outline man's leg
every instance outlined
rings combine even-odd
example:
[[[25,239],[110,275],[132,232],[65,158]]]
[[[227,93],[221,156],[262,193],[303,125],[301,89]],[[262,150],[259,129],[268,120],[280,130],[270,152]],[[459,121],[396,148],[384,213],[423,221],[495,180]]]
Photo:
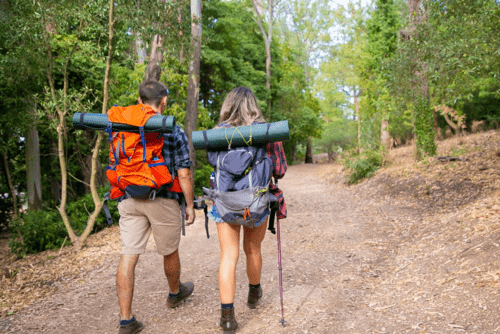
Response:
[[[178,249],[172,253],[164,256],[164,271],[168,281],[170,293],[175,295],[175,294],[179,293],[180,269],[180,261],[178,253]]]
[[[153,201],[147,202],[148,212],[148,218],[151,223],[154,238],[158,254],[162,255],[164,259],[164,270],[168,283],[170,292],[167,299],[167,306],[173,308],[177,306],[191,295],[194,289],[194,284],[191,282],[180,283],[180,272],[181,268],[178,250],[180,242],[181,232],[181,216],[179,203],[175,200],[158,197]]]
[[[120,316],[121,320],[128,320],[132,318],[132,312],[131,308],[134,289],[134,283],[135,269],[139,256],[140,255],[121,255],[117,273],[116,278],[116,282],[118,298],[120,310]]]

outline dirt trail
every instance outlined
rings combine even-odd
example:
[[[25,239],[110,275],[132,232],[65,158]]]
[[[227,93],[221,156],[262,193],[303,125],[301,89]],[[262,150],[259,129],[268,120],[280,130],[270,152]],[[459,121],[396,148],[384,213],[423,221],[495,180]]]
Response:
[[[345,188],[324,181],[323,177],[330,164],[293,165],[280,183],[288,203],[289,217],[281,223],[284,286],[285,328],[277,322],[281,319],[278,277],[276,236],[268,233],[263,243],[264,259],[262,281],[264,295],[261,305],[253,311],[246,307],[247,282],[244,256],[240,256],[237,275],[237,289],[235,303],[236,315],[240,326],[239,333],[495,333],[500,327],[497,315],[500,301],[496,293],[484,291],[472,284],[452,284],[459,266],[438,256],[438,244],[430,244],[411,255],[405,251],[414,248],[416,234],[414,228],[424,223],[426,218],[417,207],[387,203],[380,198],[363,196],[363,188]],[[167,285],[162,270],[162,259],[156,253],[151,239],[146,254],[142,255],[136,270],[136,285],[133,308],[135,315],[147,325],[143,333],[218,333],[219,307],[217,276],[219,260],[218,242],[214,223],[210,224],[211,239],[205,237],[203,218],[198,217],[195,225],[187,228],[187,235],[181,242],[182,280],[192,280],[195,284],[194,295],[173,311],[165,307]],[[81,275],[79,279],[61,287],[56,293],[27,307],[13,316],[0,320],[0,333],[117,333],[118,308],[115,290],[115,274],[120,251],[117,243],[101,265]],[[118,229],[112,231],[118,239]],[[447,247],[460,247],[453,243]]]

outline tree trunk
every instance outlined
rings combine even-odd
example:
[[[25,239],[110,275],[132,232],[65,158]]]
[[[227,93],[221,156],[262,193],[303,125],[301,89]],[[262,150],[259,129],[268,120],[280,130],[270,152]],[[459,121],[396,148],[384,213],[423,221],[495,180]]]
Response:
[[[142,40],[138,39],[136,39],[135,42],[137,57],[137,63],[139,64],[143,64],[145,61],[147,57],[147,53],[146,49]]]
[[[161,76],[161,68],[158,64],[162,62],[163,58],[163,55],[161,51],[162,41],[162,37],[158,35],[155,35],[152,42],[151,50],[148,64],[146,69],[144,82],[153,79],[159,81]]]
[[[413,60],[417,66],[421,66],[421,71],[415,71],[415,86],[417,99],[415,104],[419,107],[414,111],[415,157],[417,161],[421,159],[425,156],[433,156],[436,152],[434,125],[434,115],[430,107],[430,101],[428,79],[427,74],[428,68],[422,56],[417,53],[413,56]],[[418,31],[419,25],[426,21],[427,15],[423,0],[408,0],[407,4],[409,11],[409,25],[407,29],[409,33],[409,39],[418,35]],[[420,92],[417,91],[420,87]]]
[[[357,130],[358,146],[358,154],[361,153],[361,129],[360,114],[358,96],[358,91],[357,93],[355,87],[353,91],[354,93],[354,100],[356,112],[357,126],[358,126]]]
[[[85,230],[74,245],[76,252],[79,252],[85,243],[86,240],[94,228],[95,222],[101,211],[103,204],[98,194],[96,182],[99,169],[100,171],[99,154],[100,148],[103,137],[103,133],[99,131],[92,155],[92,162],[90,186],[94,205],[94,211],[89,216]],[[109,83],[110,71],[113,58],[114,18],[114,0],[110,0],[109,25],[109,30],[108,43],[109,47],[104,80],[102,112],[104,115],[107,111],[107,107],[109,100]]]
[[[268,0],[268,12],[269,16],[268,27],[268,31],[267,34],[262,23],[261,16],[259,12],[258,7],[259,0],[252,0],[252,4],[257,18],[257,22],[260,29],[263,35],[264,39],[266,54],[266,87],[268,91],[268,119],[271,115],[271,88],[270,84],[271,74],[271,46],[273,34],[273,15],[274,7],[273,0]]]
[[[42,199],[41,180],[40,157],[39,141],[38,132],[36,126],[32,125],[27,132],[25,137],[26,157],[27,190],[28,209],[31,210],[36,211],[41,209],[43,203]],[[33,102],[33,108],[28,111],[34,116],[36,113],[36,104]]]
[[[188,92],[186,110],[185,130],[189,140],[190,156],[192,163],[191,169],[194,173],[196,162],[196,154],[192,142],[192,132],[196,131],[197,125],[199,94],[199,83],[200,63],[201,41],[202,28],[201,27],[201,0],[191,0],[191,16],[192,21],[191,25],[192,35],[191,42],[193,46],[193,58],[190,63],[189,70]]]
[[[389,131],[389,122],[386,120],[382,120],[381,127],[381,146],[384,148],[385,152],[388,152],[390,148],[391,139]]]
[[[182,12],[181,7],[178,7],[178,22],[180,26],[179,35],[181,42],[182,40],[183,32],[182,25],[181,25],[183,17],[182,16]],[[181,46],[179,56],[179,62],[181,65],[184,61],[184,43],[182,43]]]
[[[291,153],[291,157],[290,164],[297,160],[296,157],[296,149],[297,145],[295,142],[292,146]]]
[[[13,184],[12,177],[10,171],[8,160],[8,149],[7,144],[5,148],[4,146],[3,155],[4,164],[7,180],[7,181],[12,198],[13,204],[13,212],[14,218],[17,218],[18,216],[17,194],[16,190]]]
[[[305,163],[313,163],[312,150],[312,140],[310,136],[307,140],[306,152],[305,159]]]
[[[454,123],[450,118],[447,112],[445,111],[443,111],[442,114],[444,116],[445,120],[448,124],[454,131],[454,135],[457,136],[460,134],[460,129],[459,125]]]
[[[64,152],[64,136],[66,128],[65,115],[63,112],[59,112],[59,122],[57,127],[58,139],[58,147],[57,151],[58,153],[59,163],[61,171],[61,199],[59,207],[57,207],[72,243],[76,243],[78,238],[75,233],[71,226],[66,210],[67,196],[67,169],[66,158]]]

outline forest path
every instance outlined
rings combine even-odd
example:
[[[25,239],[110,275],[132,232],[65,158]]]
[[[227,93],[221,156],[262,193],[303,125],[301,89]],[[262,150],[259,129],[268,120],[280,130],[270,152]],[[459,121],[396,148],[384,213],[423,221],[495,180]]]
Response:
[[[288,206],[288,218],[281,221],[281,231],[285,326],[281,327],[280,294],[278,280],[276,236],[268,232],[263,243],[263,257],[262,284],[265,296],[256,310],[247,309],[246,302],[248,290],[243,251],[240,246],[240,262],[238,266],[235,307],[240,333],[453,333],[457,332],[494,333],[498,308],[475,307],[481,300],[468,304],[472,297],[455,298],[446,282],[437,282],[437,276],[419,277],[435,271],[430,269],[434,264],[431,256],[419,262],[418,257],[402,256],[400,245],[412,235],[398,225],[412,226],[418,224],[422,218],[417,208],[391,205],[376,196],[372,198],[356,194],[358,188],[347,188],[326,182],[323,178],[331,165],[321,164],[305,165],[290,166],[285,178],[278,183],[284,191]],[[202,213],[199,211],[195,225],[186,228],[187,236],[182,238],[180,249],[183,281],[190,280],[195,283],[194,294],[176,309],[169,309],[165,306],[167,286],[162,267],[162,259],[156,252],[151,238],[146,253],[140,257],[136,272],[133,312],[146,326],[142,333],[218,333],[220,312],[217,278],[219,259],[219,246],[214,222],[210,224],[211,239],[206,238]],[[117,333],[119,313],[115,288],[115,275],[119,257],[119,243],[115,244],[112,252],[106,254],[103,263],[60,289],[50,297],[38,301],[7,319],[4,325],[8,333]],[[465,312],[475,308],[469,319]],[[118,229],[114,227],[112,232],[119,238]],[[498,298],[495,294],[494,301],[498,305]]]

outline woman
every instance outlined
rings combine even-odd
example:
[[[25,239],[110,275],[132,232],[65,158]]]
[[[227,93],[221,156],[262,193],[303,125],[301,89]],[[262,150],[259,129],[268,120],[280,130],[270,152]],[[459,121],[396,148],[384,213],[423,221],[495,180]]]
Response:
[[[239,252],[239,244],[241,225],[227,224],[221,219],[214,204],[214,206],[208,217],[217,222],[217,227],[221,253],[221,259],[219,271],[219,288],[221,304],[221,318],[220,325],[226,334],[234,332],[238,326],[234,314],[234,300],[236,283],[235,278]],[[249,282],[249,290],[247,304],[249,308],[255,308],[262,297],[263,291],[260,285],[262,263],[261,250],[261,244],[265,235],[269,212],[250,228],[243,226],[243,246],[247,261],[247,274]],[[245,87],[239,87],[232,90],[226,98],[221,109],[219,127],[235,126],[243,126],[266,122],[259,107],[255,96],[251,90]],[[268,155],[273,162],[273,175],[275,179],[283,177],[287,167],[282,145],[280,141],[277,143],[269,143],[266,148]],[[280,201],[280,208],[278,212],[278,218],[286,218],[286,208],[282,194],[275,184],[271,183],[270,190]]]

